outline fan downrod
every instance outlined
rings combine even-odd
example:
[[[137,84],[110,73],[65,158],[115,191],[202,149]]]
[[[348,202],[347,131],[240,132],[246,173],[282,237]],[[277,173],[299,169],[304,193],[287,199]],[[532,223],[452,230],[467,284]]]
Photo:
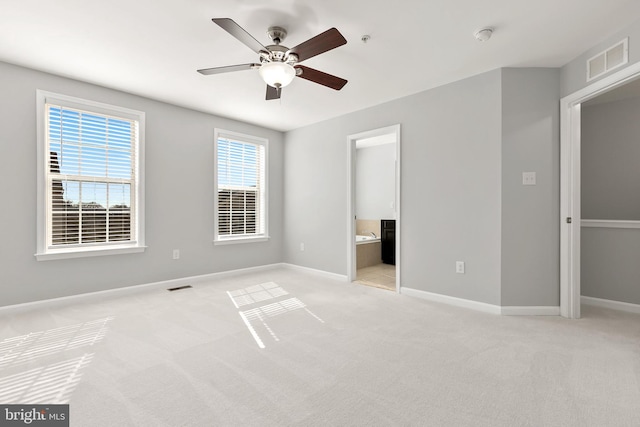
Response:
[[[275,45],[279,45],[282,41],[283,42],[287,35],[287,31],[283,28],[278,26],[273,26],[268,28],[267,33],[270,39],[271,40],[272,40]]]

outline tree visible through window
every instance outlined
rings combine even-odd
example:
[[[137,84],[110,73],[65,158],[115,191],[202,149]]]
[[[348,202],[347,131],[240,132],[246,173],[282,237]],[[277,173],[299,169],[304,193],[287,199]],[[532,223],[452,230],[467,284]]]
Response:
[[[49,171],[51,186],[51,246],[62,245],[130,241],[132,236],[132,201],[133,167],[136,130],[136,124],[131,121],[74,110],[47,104],[49,158]]]
[[[45,223],[40,252],[45,255],[63,249],[67,254],[69,249],[85,250],[116,245],[139,245],[139,220],[137,215],[139,207],[138,164],[140,121],[131,116],[131,110],[111,110],[104,105],[86,101],[86,105],[74,98],[52,95],[44,99],[43,115],[44,126],[43,151],[45,158],[43,209]]]
[[[216,240],[230,240],[235,238],[262,237],[266,236],[265,199],[266,140],[241,135],[220,130],[217,134],[216,143],[217,172],[216,179],[217,187],[216,191],[217,201],[217,221]]]

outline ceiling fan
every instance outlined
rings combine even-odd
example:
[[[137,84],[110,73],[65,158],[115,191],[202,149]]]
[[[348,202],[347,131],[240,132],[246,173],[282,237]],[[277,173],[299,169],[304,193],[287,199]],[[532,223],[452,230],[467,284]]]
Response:
[[[267,32],[273,44],[264,46],[234,21],[229,18],[213,18],[212,21],[258,54],[260,62],[210,68],[197,70],[200,74],[207,75],[253,69],[257,69],[267,85],[266,100],[280,99],[282,88],[288,85],[296,76],[339,91],[346,84],[347,80],[299,64],[300,62],[348,43],[342,35],[336,28],[332,28],[292,48],[288,48],[280,44],[285,38],[287,34],[286,29],[279,27],[270,27]]]

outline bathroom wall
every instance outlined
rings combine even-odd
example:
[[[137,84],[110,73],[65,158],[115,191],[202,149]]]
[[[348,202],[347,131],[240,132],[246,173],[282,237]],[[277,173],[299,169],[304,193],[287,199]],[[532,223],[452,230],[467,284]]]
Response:
[[[356,149],[356,158],[355,187],[356,191],[355,198],[356,218],[376,220],[385,219],[395,219],[395,169],[396,143],[386,144],[360,148]]]
[[[371,232],[375,233],[376,236],[379,237],[381,236],[381,223],[380,219],[372,219],[374,220],[366,219],[356,219],[356,235],[370,235]]]

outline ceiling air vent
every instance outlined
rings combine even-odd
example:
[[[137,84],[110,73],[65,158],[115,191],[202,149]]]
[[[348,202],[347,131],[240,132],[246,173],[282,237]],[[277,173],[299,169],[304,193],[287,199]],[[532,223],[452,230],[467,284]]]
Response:
[[[621,66],[628,62],[628,37],[608,49],[594,56],[587,61],[587,81],[590,81],[607,73],[612,70]]]

